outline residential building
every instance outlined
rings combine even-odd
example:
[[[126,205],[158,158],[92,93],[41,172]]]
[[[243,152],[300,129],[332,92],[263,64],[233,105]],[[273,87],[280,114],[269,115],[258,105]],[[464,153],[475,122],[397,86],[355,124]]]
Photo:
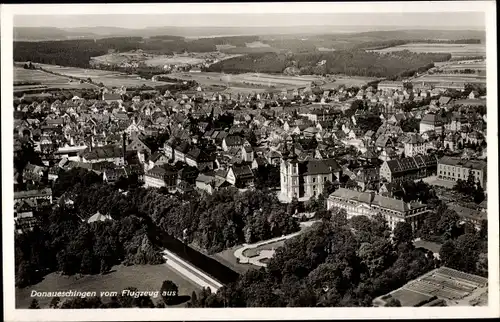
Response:
[[[31,190],[14,192],[14,204],[16,205],[23,201],[28,201],[32,203],[36,206],[41,205],[39,204],[45,203],[52,204],[52,192],[51,188],[46,188],[39,190]]]
[[[125,165],[124,153],[123,148],[119,146],[115,145],[105,145],[107,146],[96,147],[88,149],[80,153],[79,162],[88,163],[111,162],[118,166]]]
[[[404,151],[405,157],[413,157],[419,155],[427,155],[427,150],[429,147],[427,143],[419,134],[415,133],[410,133],[404,142]]]
[[[175,190],[177,185],[177,171],[166,166],[155,166],[154,168],[146,172],[144,176],[144,182],[146,187],[151,187],[158,188],[165,187],[170,190]]]
[[[226,176],[226,180],[231,184],[240,187],[248,187],[253,186],[254,182],[254,175],[252,170],[249,165],[234,165],[229,168]]]
[[[225,137],[222,142],[222,147],[224,151],[228,151],[228,150],[233,147],[242,148],[245,143],[245,139],[238,135],[230,135],[226,137]]]
[[[410,224],[414,230],[418,228],[429,211],[427,205],[415,202],[413,203],[407,203],[402,200],[386,197],[379,195],[374,192],[359,192],[354,190],[343,188],[339,188],[328,197],[327,202],[327,209],[331,209],[335,207],[346,210],[348,219],[356,216],[363,215],[369,217],[373,217],[379,214],[383,216],[392,230],[395,228],[398,222],[406,222]]]
[[[377,86],[378,90],[384,91],[393,90],[402,90],[404,89],[403,82],[399,81],[381,81]]]
[[[442,133],[443,131],[443,123],[439,116],[435,114],[426,114],[422,119],[420,122],[419,131],[420,134],[423,134],[424,132],[431,131],[435,131],[438,135]]]

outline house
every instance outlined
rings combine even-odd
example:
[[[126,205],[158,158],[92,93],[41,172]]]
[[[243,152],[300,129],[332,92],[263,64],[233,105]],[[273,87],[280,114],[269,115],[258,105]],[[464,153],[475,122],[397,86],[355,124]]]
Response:
[[[375,147],[381,150],[385,148],[393,145],[393,139],[388,135],[383,134],[385,135],[380,135],[377,139],[375,143]]]
[[[113,183],[120,179],[121,177],[126,178],[128,177],[127,173],[124,168],[108,168],[103,171],[103,181],[107,183]]]
[[[447,96],[441,96],[438,101],[440,107],[444,107],[445,106],[451,102],[451,98]]]
[[[134,136],[130,143],[126,146],[126,150],[129,151],[135,151],[139,154],[139,158],[141,162],[145,162],[146,157],[149,157],[152,153],[152,148],[151,144],[147,141],[145,136],[143,135],[137,135],[139,136]]]
[[[478,99],[480,96],[478,92],[479,91],[471,91],[469,95],[468,96],[469,99]]]
[[[86,221],[88,222],[86,223],[99,222],[111,221],[113,220],[111,216],[109,215],[103,215],[98,211]]]
[[[207,169],[212,170],[214,166],[214,163],[216,155],[209,151],[203,150],[195,146],[190,148],[188,152],[185,155],[184,161],[188,165],[197,168],[201,170],[205,170]]]
[[[15,209],[14,213],[15,233],[18,234],[22,234],[33,230],[39,223],[38,219],[33,215],[33,210],[37,207],[32,201],[28,200],[24,200],[19,203]]]
[[[455,211],[462,221],[463,222],[468,222],[473,224],[478,231],[481,227],[481,223],[483,220],[487,220],[487,213],[480,210],[470,208],[461,206],[456,203],[457,202],[453,202],[447,204],[448,209]]]
[[[30,163],[28,163],[25,167],[23,173],[23,181],[25,182],[30,181],[35,182],[39,182],[43,179],[45,171],[45,167],[40,166],[38,165],[34,165]]]
[[[242,160],[245,162],[253,162],[254,160],[254,152],[251,146],[243,146],[241,149]]]
[[[421,136],[421,135],[414,133],[409,133],[407,137],[405,138],[404,143],[404,153],[406,157],[413,157],[417,155],[426,155],[427,153],[428,145],[425,141]]]
[[[214,192],[215,188],[215,183],[216,181],[215,176],[200,173],[196,179],[195,186],[198,189],[207,192],[208,194],[212,194]]]
[[[111,93],[107,92],[102,94],[102,100],[108,103],[109,104],[113,102],[115,102],[119,104],[120,107],[123,102],[123,101],[120,94],[116,93]]]
[[[403,82],[399,81],[381,81],[377,86],[378,90],[384,91],[395,90],[395,91],[404,89]]]
[[[362,156],[359,156],[359,160],[364,161],[362,162],[370,163],[374,164],[378,162],[379,156],[374,147],[368,147],[365,152],[360,155]]]
[[[242,148],[245,143],[245,139],[238,135],[228,135],[230,136],[226,136],[222,141],[222,147],[224,151],[228,151],[229,149],[233,147]]]
[[[482,160],[475,160],[465,159],[457,157],[444,156],[438,161],[437,170],[437,174],[439,179],[448,181],[467,180],[471,173],[474,179],[478,183],[486,190],[487,176],[487,163]]]
[[[282,156],[280,152],[273,150],[272,150],[267,153],[266,158],[267,162],[270,164],[277,166],[280,164]]]
[[[231,184],[238,187],[249,187],[253,186],[254,182],[254,175],[252,170],[249,165],[234,165],[229,168],[226,176],[226,180]]]
[[[160,166],[169,162],[169,160],[167,156],[161,151],[156,151],[149,157],[146,168],[149,170],[153,168],[155,165]]]
[[[151,169],[145,173],[144,178],[145,187],[150,187],[159,188],[164,187],[171,191],[176,189],[177,183],[177,171],[173,168],[166,165],[156,166]]]
[[[439,136],[443,131],[443,123],[441,119],[438,115],[429,113],[430,114],[427,114],[421,119],[419,127],[419,133],[422,134],[425,132],[430,131],[435,131]]]
[[[37,207],[44,204],[52,204],[52,192],[51,188],[46,188],[39,190],[31,190],[14,192],[14,205],[17,206],[19,202],[27,201],[31,204]]]
[[[379,173],[378,169],[374,167],[364,168],[359,169],[356,173],[356,177],[354,180],[359,186],[361,191],[370,190],[378,190],[380,181]]]
[[[134,118],[133,117],[132,122],[124,131],[129,137],[134,135],[135,134],[143,133],[145,130],[145,128],[142,122],[136,122],[136,119]]]
[[[111,162],[118,166],[125,165],[124,153],[123,148],[119,146],[113,145],[105,145],[107,146],[96,147],[88,149],[80,153],[79,157],[79,161],[85,163]]]
[[[380,178],[384,179],[388,182],[407,180],[416,180],[430,176],[436,173],[438,160],[436,156],[432,155],[428,155],[426,156],[422,156],[408,157],[400,159],[394,159],[383,163],[380,168]]]
[[[396,151],[391,147],[385,147],[387,148],[383,148],[380,153],[379,158],[382,161],[387,161],[395,159],[399,157]]]
[[[458,143],[461,142],[462,142],[460,135],[457,133],[448,133],[444,139],[443,142],[444,147],[450,151],[456,151],[458,148]]]

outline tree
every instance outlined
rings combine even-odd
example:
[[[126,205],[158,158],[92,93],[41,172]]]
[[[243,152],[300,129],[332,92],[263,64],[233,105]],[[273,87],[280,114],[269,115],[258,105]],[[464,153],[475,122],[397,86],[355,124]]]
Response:
[[[451,240],[448,240],[448,241],[444,243],[439,252],[440,259],[444,266],[448,266],[451,267],[454,265],[452,264],[456,262],[458,256],[457,255],[455,243]]]
[[[399,300],[392,297],[386,302],[385,307],[400,307],[402,306],[400,301]]]
[[[398,222],[395,227],[394,232],[394,240],[397,244],[404,243],[410,244],[413,240],[413,230],[411,224],[410,224],[406,222]]]
[[[163,300],[166,305],[172,305],[173,300],[178,294],[178,287],[175,283],[170,280],[164,280],[162,284],[160,291]]]
[[[29,309],[40,309],[40,307],[37,299],[33,299],[30,304]]]
[[[57,297],[53,297],[50,303],[50,308],[58,308],[61,301],[61,299],[60,298],[56,296]]]
[[[478,182],[477,187],[474,192],[473,195],[474,202],[478,204],[484,201],[485,199],[485,195],[484,190]]]

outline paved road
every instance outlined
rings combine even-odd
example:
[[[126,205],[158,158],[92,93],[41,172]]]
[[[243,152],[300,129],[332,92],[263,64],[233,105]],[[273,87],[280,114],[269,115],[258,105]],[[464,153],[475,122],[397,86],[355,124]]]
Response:
[[[166,265],[177,271],[182,275],[198,285],[205,288],[209,287],[214,294],[220,288],[223,286],[221,283],[209,276],[205,273],[196,267],[185,261],[173,253],[167,250],[162,251],[163,256],[166,260]]]

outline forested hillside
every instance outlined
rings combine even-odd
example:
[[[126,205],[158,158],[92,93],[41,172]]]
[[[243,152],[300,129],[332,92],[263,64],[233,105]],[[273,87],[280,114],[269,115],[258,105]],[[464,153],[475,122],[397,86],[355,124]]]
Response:
[[[414,70],[424,67],[430,68],[434,62],[445,61],[451,58],[451,54],[425,53],[413,53],[409,51],[403,51],[384,54],[363,51],[362,50],[323,52],[305,53],[290,55],[268,53],[270,54],[255,54],[228,59],[217,63],[210,66],[207,70],[214,72],[236,73],[251,72],[282,73],[285,68],[293,66],[299,68],[302,74],[331,74],[340,73],[352,76],[390,77],[407,71]]]

